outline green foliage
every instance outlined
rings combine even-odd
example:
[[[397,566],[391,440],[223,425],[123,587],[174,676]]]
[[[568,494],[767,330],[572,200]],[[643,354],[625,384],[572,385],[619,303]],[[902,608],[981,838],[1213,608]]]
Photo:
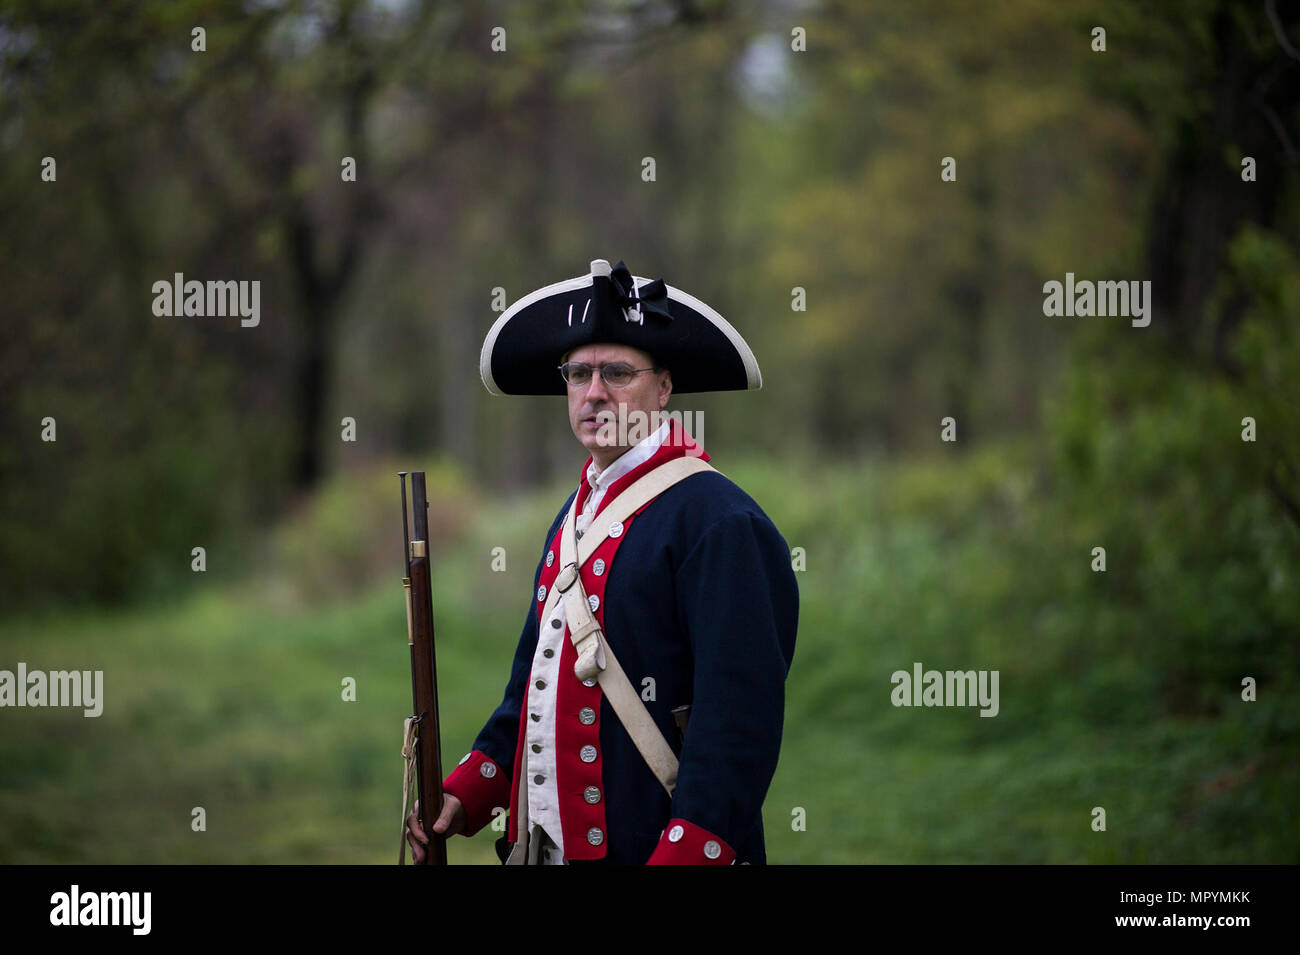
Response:
[[[380,577],[390,577],[401,568],[402,534],[398,468],[378,466],[343,474],[304,501],[300,509],[276,529],[269,559],[275,566],[272,578],[285,586],[301,602],[337,598],[369,591]],[[442,462],[426,471],[427,514],[431,555],[436,559],[459,539],[476,508],[459,468]],[[407,477],[407,511],[413,515],[410,481]]]
[[[1288,244],[1281,235],[1247,227],[1230,247],[1230,271],[1221,286],[1219,298],[1210,305],[1211,314],[1217,313],[1223,301],[1239,294],[1248,301],[1235,342],[1235,359],[1241,364],[1235,383],[1241,394],[1241,404],[1258,423],[1258,440],[1276,468],[1271,476],[1279,486],[1290,493],[1293,504],[1300,493],[1300,405],[1295,384],[1300,377],[1300,257],[1293,242]]]
[[[1300,419],[1283,383],[1300,375],[1295,326],[1297,269],[1289,251],[1276,239],[1248,229],[1233,244],[1233,269],[1222,284],[1222,294],[1248,294],[1250,304],[1235,342],[1239,368],[1230,376],[1143,348],[1138,337],[1102,328],[1072,366],[1049,418],[1059,479],[1058,525],[1077,530],[1073,543],[1078,549],[1106,546],[1108,569],[1097,610],[1105,648],[1117,651],[1141,634],[1141,654],[1174,708],[1185,713],[1214,712],[1222,705],[1224,689],[1261,670],[1283,679],[1297,668],[1295,652],[1275,656],[1300,625],[1300,607],[1294,599],[1300,540],[1300,514],[1288,511],[1298,487],[1277,482],[1277,473],[1294,475],[1293,449],[1300,445]],[[1118,628],[1106,605],[1141,611],[1141,619]],[[1244,441],[1245,418],[1255,419],[1259,440]]]

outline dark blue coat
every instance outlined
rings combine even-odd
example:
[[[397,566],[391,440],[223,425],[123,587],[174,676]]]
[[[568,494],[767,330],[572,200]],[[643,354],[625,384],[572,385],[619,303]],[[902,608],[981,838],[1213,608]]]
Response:
[[[718,839],[738,863],[765,863],[761,806],[777,765],[782,732],[785,680],[794,653],[799,597],[787,542],[759,506],[738,486],[716,471],[692,475],[662,493],[631,521],[608,572],[604,601],[604,633],[633,686],[640,690],[646,677],[654,679],[654,699],[644,703],[680,760],[676,790],[670,800],[602,694],[598,721],[606,830],[603,862],[642,865],[660,848],[656,861],[707,861],[680,857],[694,837]],[[537,603],[530,604],[503,699],[475,740],[474,751],[447,780],[447,790],[465,802],[470,835],[490,820],[493,807],[507,806],[520,736],[520,711],[538,640]],[[570,494],[547,533],[533,585],[535,591],[543,575],[544,558],[575,496]],[[683,743],[671,711],[686,703],[692,706]]]

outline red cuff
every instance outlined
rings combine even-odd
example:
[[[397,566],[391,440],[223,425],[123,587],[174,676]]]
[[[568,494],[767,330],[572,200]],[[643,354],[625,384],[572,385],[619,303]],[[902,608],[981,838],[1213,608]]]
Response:
[[[480,751],[475,750],[467,755],[443,783],[444,792],[453,795],[462,802],[466,815],[466,824],[462,834],[466,836],[473,836],[492,821],[494,808],[506,809],[510,798],[511,780],[500,766]]]
[[[728,865],[733,863],[737,853],[723,840],[709,831],[680,818],[673,818],[669,822],[655,850],[647,862],[648,865]]]

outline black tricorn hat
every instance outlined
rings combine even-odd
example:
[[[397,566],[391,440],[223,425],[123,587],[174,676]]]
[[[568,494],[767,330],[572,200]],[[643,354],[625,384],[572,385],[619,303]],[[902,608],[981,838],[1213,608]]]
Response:
[[[671,372],[674,393],[760,389],[761,374],[751,349],[734,327],[708,305],[659,279],[651,280],[632,275],[621,260],[613,269],[605,259],[592,260],[590,273],[543,287],[515,302],[496,321],[484,341],[480,365],[482,381],[490,393],[512,395],[564,395],[567,389],[558,369],[562,355],[587,344],[621,344],[644,350]]]

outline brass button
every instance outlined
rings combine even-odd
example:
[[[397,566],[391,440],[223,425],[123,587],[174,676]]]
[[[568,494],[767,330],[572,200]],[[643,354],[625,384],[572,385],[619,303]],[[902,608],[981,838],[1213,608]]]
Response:
[[[552,658],[554,655],[554,651],[549,648],[543,650],[543,654],[545,658]]]
[[[535,683],[535,687],[539,690],[544,690],[546,687],[546,681],[539,679]]]
[[[553,618],[551,621],[552,628],[559,629],[562,625],[561,621],[557,618]]]

